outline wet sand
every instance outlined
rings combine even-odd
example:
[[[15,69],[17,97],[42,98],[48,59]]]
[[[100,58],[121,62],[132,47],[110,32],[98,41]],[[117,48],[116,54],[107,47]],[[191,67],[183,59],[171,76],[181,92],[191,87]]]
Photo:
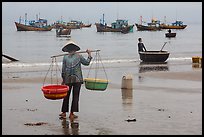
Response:
[[[44,97],[40,87],[42,87],[47,68],[40,68],[36,67],[28,68],[3,68],[2,75],[2,134],[5,135],[88,135],[202,135],[202,68],[193,68],[191,63],[170,63],[166,66],[158,66],[163,70],[155,70],[150,67],[139,65],[138,62],[127,63],[129,64],[121,63],[111,64],[111,66],[106,66],[106,71],[110,82],[106,91],[95,91],[87,90],[83,84],[80,96],[80,112],[76,113],[80,118],[70,121],[69,118],[63,120],[59,119],[58,115],[61,109],[62,100],[49,100]],[[133,90],[121,89],[122,77],[128,74],[132,74]],[[85,77],[88,70],[85,68],[83,72]]]

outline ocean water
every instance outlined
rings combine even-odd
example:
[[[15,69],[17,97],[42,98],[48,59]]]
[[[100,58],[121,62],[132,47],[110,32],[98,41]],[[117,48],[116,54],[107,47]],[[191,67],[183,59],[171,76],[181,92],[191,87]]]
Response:
[[[202,56],[202,24],[186,24],[188,25],[185,29],[181,30],[176,30],[172,29],[172,32],[176,32],[177,36],[174,38],[166,38],[164,34],[168,32],[166,30],[150,32],[152,31],[137,31],[136,26],[133,27],[133,32],[126,34],[119,33],[113,32],[96,32],[96,27],[93,23],[91,27],[92,28],[72,29],[70,38],[62,37],[56,37],[55,28],[50,31],[43,32],[31,31],[17,31],[14,22],[13,25],[6,25],[2,27],[2,52],[5,54],[15,58],[19,60],[18,62],[2,63],[3,66],[7,66],[12,64],[20,66],[25,65],[31,66],[34,65],[49,65],[51,62],[51,56],[61,54],[63,55],[62,48],[69,38],[77,43],[80,47],[82,52],[88,49],[95,50],[97,49],[101,51],[99,53],[104,63],[110,64],[114,62],[130,62],[134,61],[139,63],[140,62],[137,45],[138,43],[138,38],[141,37],[142,38],[147,50],[160,50],[165,42],[168,42],[163,49],[169,51],[170,55],[167,61],[169,62],[187,60],[191,60],[192,56]],[[62,56],[57,58],[59,64],[62,60]],[[95,52],[91,54],[95,57]]]

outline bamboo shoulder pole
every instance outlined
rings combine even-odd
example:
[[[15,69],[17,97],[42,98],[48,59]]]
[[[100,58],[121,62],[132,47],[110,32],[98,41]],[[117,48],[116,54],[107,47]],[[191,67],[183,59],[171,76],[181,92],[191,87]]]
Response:
[[[66,53],[62,54],[51,56],[51,58],[53,58],[66,55],[73,54],[71,53]],[[101,50],[90,50],[90,52],[99,52]],[[77,51],[79,52],[74,52],[77,53],[88,53],[85,51]]]

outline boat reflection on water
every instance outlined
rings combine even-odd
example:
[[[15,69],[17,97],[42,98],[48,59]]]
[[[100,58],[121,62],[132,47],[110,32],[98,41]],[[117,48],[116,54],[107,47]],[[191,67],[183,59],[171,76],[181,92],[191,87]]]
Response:
[[[149,72],[154,71],[168,71],[169,70],[168,65],[168,63],[167,62],[159,63],[150,63],[140,62],[139,69],[139,73]]]

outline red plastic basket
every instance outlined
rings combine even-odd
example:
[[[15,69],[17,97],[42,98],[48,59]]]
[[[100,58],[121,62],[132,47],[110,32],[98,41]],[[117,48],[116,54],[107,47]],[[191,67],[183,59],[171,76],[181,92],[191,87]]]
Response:
[[[47,86],[43,86],[41,89],[43,92],[45,98],[53,100],[59,99],[63,99],[66,95],[67,97],[67,93],[69,89],[69,86],[65,85],[45,85]]]

